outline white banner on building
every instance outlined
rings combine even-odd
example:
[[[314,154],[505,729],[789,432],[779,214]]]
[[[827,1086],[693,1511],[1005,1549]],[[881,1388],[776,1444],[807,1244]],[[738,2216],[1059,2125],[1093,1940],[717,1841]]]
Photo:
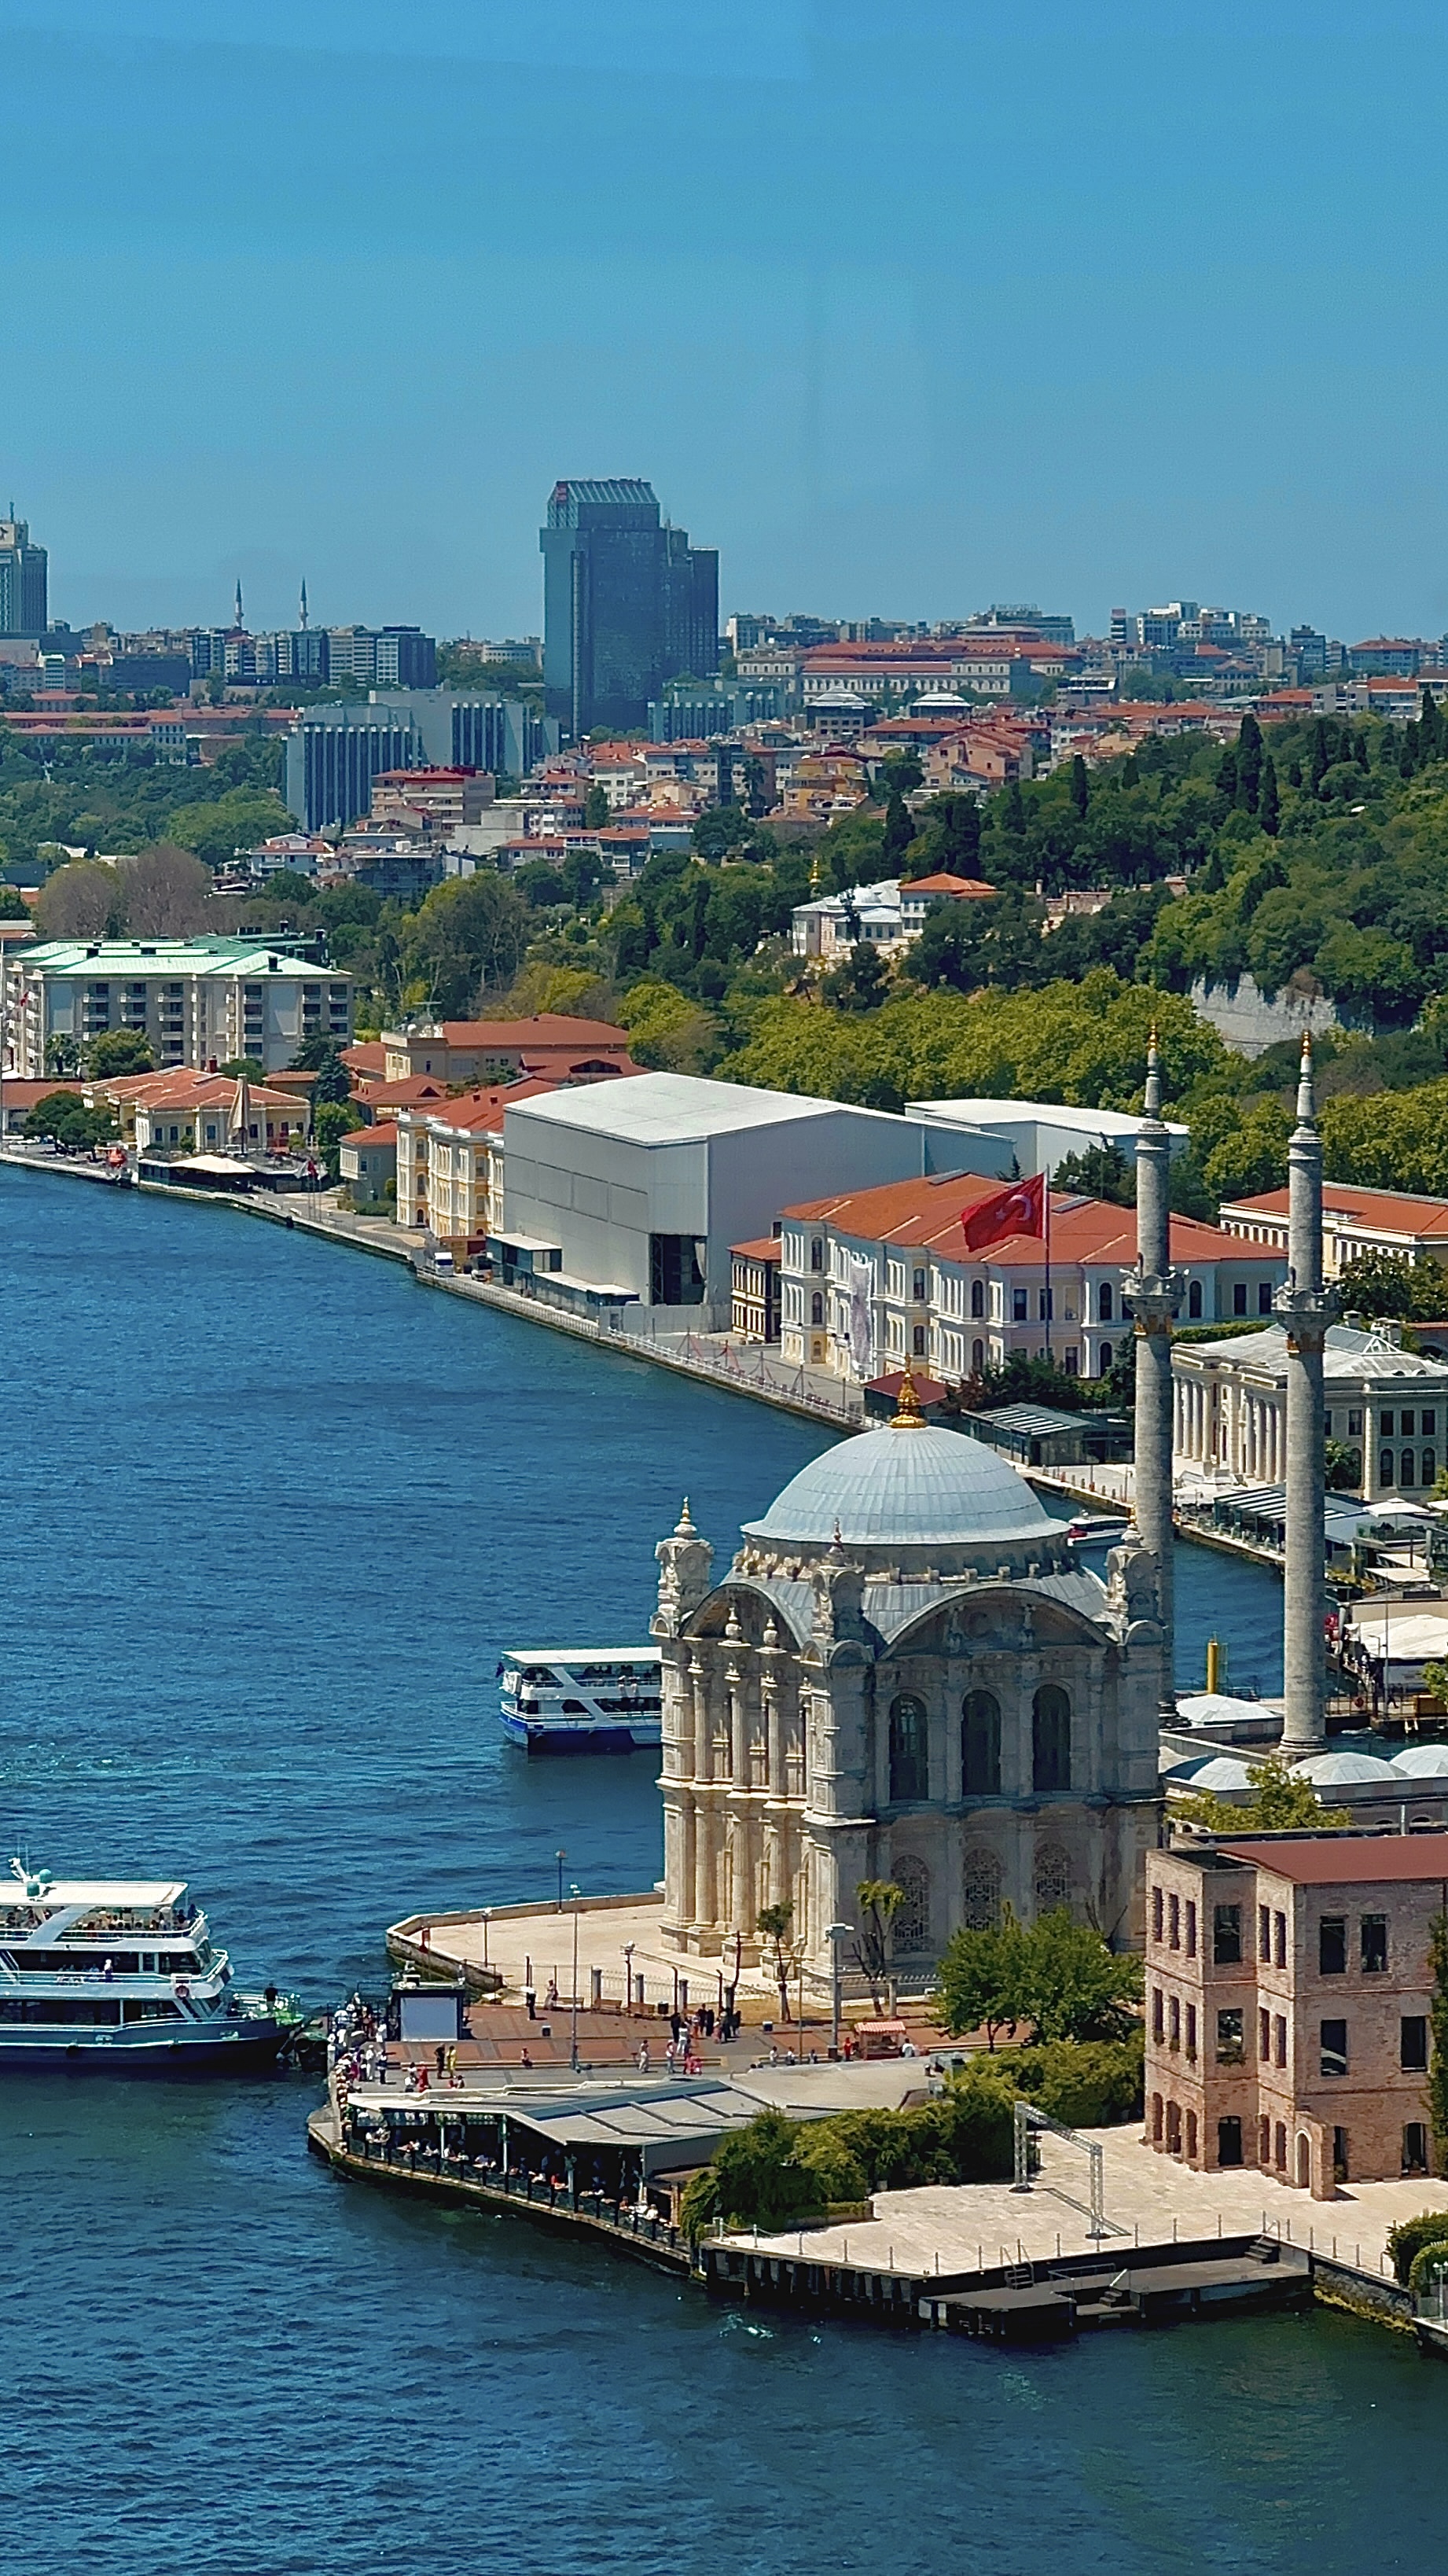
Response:
[[[851,1258],[848,1273],[849,1297],[849,1338],[852,1363],[856,1374],[862,1380],[870,1376],[873,1357],[872,1297],[873,1287],[873,1268],[869,1262]]]

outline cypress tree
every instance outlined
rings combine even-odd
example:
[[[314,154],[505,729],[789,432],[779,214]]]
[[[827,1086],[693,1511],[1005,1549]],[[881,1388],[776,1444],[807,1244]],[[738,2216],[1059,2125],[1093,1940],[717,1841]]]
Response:
[[[1272,757],[1268,754],[1263,757],[1258,806],[1258,819],[1261,830],[1269,837],[1277,837],[1280,820],[1280,804],[1276,769]]]
[[[1367,771],[1369,763],[1368,745],[1365,728],[1356,728],[1352,734],[1353,756],[1359,769]]]
[[[1418,767],[1419,736],[1417,725],[1410,723],[1404,729],[1399,759],[1399,774],[1405,780],[1410,780]]]
[[[1442,755],[1443,741],[1443,721],[1438,704],[1425,685],[1421,693],[1421,706],[1418,727],[1421,754],[1425,762],[1439,759]]]
[[[1320,719],[1314,724],[1310,765],[1311,790],[1316,793],[1327,770],[1332,765],[1333,753],[1332,731],[1325,719]]]
[[[1078,816],[1084,818],[1088,809],[1090,792],[1088,775],[1084,758],[1078,753],[1072,759],[1070,778],[1070,792],[1072,804]]]
[[[893,788],[888,800],[881,845],[881,861],[887,876],[897,874],[900,862],[915,837],[915,825],[901,795]]]
[[[1216,780],[1217,793],[1229,808],[1236,802],[1238,781],[1238,760],[1236,750],[1229,745],[1223,752],[1219,763]]]
[[[1295,790],[1300,790],[1302,786],[1303,774],[1300,760],[1294,759],[1289,765],[1287,772],[1288,784]]]
[[[1239,732],[1236,760],[1237,781],[1236,802],[1249,813],[1255,812],[1258,805],[1263,757],[1263,740],[1257,719],[1249,712],[1243,719]]]
[[[1023,835],[1026,827],[1025,809],[1019,780],[1013,777],[1008,783],[1005,791],[1003,807],[1003,820],[1005,829],[1014,835]]]

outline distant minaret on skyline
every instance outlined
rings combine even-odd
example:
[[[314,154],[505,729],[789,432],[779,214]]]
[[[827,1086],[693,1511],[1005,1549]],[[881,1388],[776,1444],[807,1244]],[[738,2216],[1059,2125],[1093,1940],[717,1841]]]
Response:
[[[239,576],[236,583],[235,606],[235,628],[240,631],[244,631],[244,621],[242,587]]]
[[[1141,1541],[1156,1562],[1158,1615],[1162,1631],[1162,1706],[1174,1712],[1173,1401],[1171,1362],[1172,1327],[1183,1297],[1183,1278],[1171,1266],[1169,1199],[1171,1137],[1161,1117],[1161,1075],[1156,1033],[1152,1031],[1148,1054],[1143,1117],[1138,1133],[1136,1155],[1138,1250],[1136,1268],[1122,1283],[1135,1322],[1134,1520]]]
[[[1276,1294],[1273,1307],[1287,1335],[1284,1614],[1284,1725],[1280,1751],[1289,1758],[1309,1755],[1325,1745],[1325,1480],[1324,1349],[1326,1330],[1337,1314],[1338,1291],[1324,1287],[1322,1268],[1322,1147],[1316,1124],[1310,1037],[1303,1040],[1295,1129],[1289,1144],[1289,1266],[1287,1282]]]
[[[308,626],[308,606],[306,582],[303,576],[300,586],[300,626],[304,632]]]

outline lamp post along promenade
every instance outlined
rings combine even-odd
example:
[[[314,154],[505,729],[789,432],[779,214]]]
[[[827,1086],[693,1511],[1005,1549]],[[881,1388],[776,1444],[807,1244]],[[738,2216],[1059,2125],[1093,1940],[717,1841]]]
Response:
[[[1326,1331],[1337,1314],[1338,1292],[1324,1287],[1322,1269],[1322,1147],[1316,1124],[1310,1039],[1304,1038],[1295,1127],[1289,1146],[1289,1272],[1273,1303],[1286,1335],[1286,1458],[1284,1604],[1284,1757],[1302,1757],[1322,1749],[1325,1742],[1324,1515],[1325,1482],[1324,1351]]]
[[[1171,1139],[1161,1116],[1161,1072],[1155,1030],[1149,1045],[1143,1116],[1137,1139],[1137,1265],[1122,1284],[1133,1314],[1135,1336],[1134,1519],[1142,1544],[1155,1560],[1159,1624],[1162,1630],[1162,1706],[1174,1711],[1173,1451],[1172,1328],[1183,1298],[1184,1281],[1171,1264],[1169,1198]]]

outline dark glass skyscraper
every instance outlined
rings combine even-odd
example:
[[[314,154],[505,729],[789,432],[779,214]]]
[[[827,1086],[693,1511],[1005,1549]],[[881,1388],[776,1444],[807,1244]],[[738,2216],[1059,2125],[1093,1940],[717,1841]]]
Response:
[[[547,710],[579,739],[598,726],[625,728],[645,725],[648,705],[668,679],[686,674],[708,678],[717,667],[718,553],[690,547],[686,531],[661,523],[659,502],[647,481],[622,479],[561,481],[554,487],[540,539],[545,565],[544,674]]]
[[[28,523],[0,517],[0,636],[42,637],[48,624],[46,550],[30,542]]]

